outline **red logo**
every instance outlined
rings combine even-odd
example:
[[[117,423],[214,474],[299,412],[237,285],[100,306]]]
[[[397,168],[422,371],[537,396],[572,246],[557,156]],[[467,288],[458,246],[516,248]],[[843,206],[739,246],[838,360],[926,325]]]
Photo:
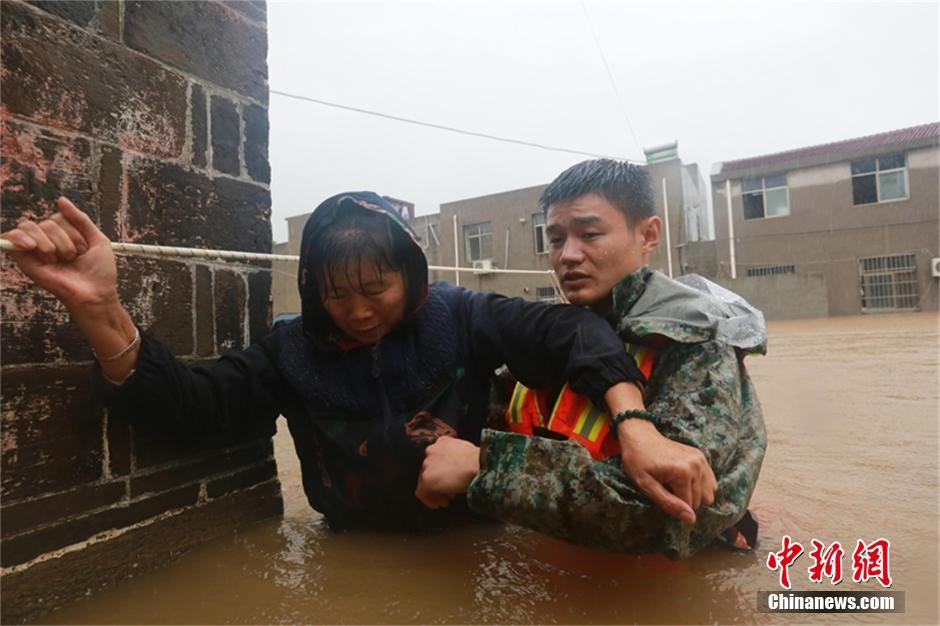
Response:
[[[886,539],[880,538],[866,545],[860,538],[852,555],[853,569],[853,582],[865,582],[874,577],[883,587],[890,587],[892,583],[889,566],[890,542]]]
[[[893,585],[890,573],[890,541],[883,537],[866,544],[862,539],[858,539],[852,555],[852,581],[864,583],[875,578],[885,589]],[[846,554],[840,542],[836,541],[827,547],[825,543],[816,539],[811,539],[812,550],[808,553],[813,562],[807,569],[809,582],[820,583],[827,577],[832,585],[837,585],[843,581],[843,558]],[[783,589],[791,589],[789,568],[804,552],[803,546],[788,535],[783,535],[781,551],[767,554],[766,565],[772,571],[779,571],[779,584]]]
[[[791,542],[791,538],[785,534],[782,541],[782,550],[776,553],[770,553],[767,558],[767,567],[772,570],[780,570],[779,579],[780,585],[787,590],[791,588],[788,569],[791,564],[803,553],[803,546],[798,542]]]
[[[845,553],[840,543],[836,541],[823,551],[824,544],[816,539],[812,539],[813,550],[809,554],[815,563],[808,568],[810,582],[821,583],[824,576],[830,579],[832,585],[838,585],[842,580],[842,559]]]

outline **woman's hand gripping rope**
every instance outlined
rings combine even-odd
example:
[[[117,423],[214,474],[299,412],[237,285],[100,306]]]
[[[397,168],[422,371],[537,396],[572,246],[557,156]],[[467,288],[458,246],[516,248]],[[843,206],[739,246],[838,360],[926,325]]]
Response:
[[[39,222],[24,219],[12,230],[0,235],[15,244],[20,250],[10,254],[22,272],[37,285],[50,293],[63,303],[88,340],[101,363],[103,373],[110,381],[123,381],[133,372],[139,351],[136,326],[120,302],[117,289],[117,272],[115,259],[110,242],[89,217],[64,196],[57,199],[59,212]]]

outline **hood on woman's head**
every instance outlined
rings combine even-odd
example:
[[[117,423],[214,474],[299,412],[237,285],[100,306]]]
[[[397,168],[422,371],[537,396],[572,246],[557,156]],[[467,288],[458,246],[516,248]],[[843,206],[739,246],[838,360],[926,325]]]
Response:
[[[335,195],[321,203],[308,218],[303,231],[298,272],[298,287],[301,299],[304,333],[321,348],[335,347],[342,335],[323,305],[323,297],[337,271],[346,271],[351,262],[361,267],[362,263],[373,263],[383,269],[401,272],[405,281],[405,313],[406,319],[424,304],[428,288],[428,271],[426,257],[412,229],[386,200],[374,192],[349,192]]]

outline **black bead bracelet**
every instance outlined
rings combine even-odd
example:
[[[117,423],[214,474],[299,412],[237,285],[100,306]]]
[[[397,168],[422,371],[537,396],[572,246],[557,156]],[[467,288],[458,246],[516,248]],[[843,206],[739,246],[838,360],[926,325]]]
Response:
[[[651,421],[653,420],[653,415],[648,411],[644,409],[630,409],[618,413],[612,417],[612,426],[615,430],[624,420],[632,418],[639,418]]]

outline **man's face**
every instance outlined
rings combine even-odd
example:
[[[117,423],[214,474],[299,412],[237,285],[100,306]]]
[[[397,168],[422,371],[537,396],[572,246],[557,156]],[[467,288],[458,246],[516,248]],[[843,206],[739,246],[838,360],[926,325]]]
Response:
[[[572,200],[553,204],[548,208],[546,224],[550,261],[560,281],[563,292],[572,304],[589,307],[599,313],[606,314],[610,309],[610,294],[614,286],[624,277],[645,265],[652,248],[643,233],[643,221],[635,229],[628,226],[625,215],[604,198],[595,194],[588,194]]]

